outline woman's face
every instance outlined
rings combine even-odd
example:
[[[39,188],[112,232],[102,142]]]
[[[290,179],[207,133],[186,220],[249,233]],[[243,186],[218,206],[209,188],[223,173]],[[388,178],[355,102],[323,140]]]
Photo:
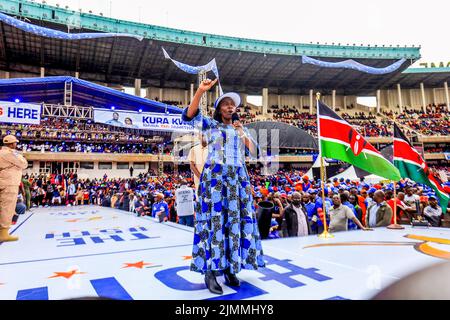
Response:
[[[125,124],[129,125],[133,124],[132,123],[131,119],[127,118],[125,120]]]
[[[236,112],[236,107],[233,100],[232,99],[227,97],[228,98],[224,98],[220,103],[219,108],[220,106],[220,112],[223,120],[229,120],[232,118],[232,114]]]

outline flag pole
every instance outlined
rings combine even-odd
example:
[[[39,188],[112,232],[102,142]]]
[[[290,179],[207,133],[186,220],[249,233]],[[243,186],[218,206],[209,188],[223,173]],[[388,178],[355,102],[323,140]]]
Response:
[[[397,182],[395,181],[391,181],[393,182],[394,190],[394,223],[387,226],[388,229],[392,229],[397,230],[404,229],[404,227],[398,224],[397,221],[397,200],[396,202],[397,195],[396,190]],[[393,120],[394,126],[393,139],[396,139],[395,138],[395,114],[393,114]],[[393,141],[393,146],[394,144],[394,140]]]
[[[324,162],[323,160],[320,139],[320,129],[319,108],[320,94],[318,91],[316,94],[317,109],[316,107],[318,130],[318,136],[319,154],[321,162],[320,168],[321,182],[322,203],[323,223],[324,227],[324,231],[319,235],[319,238],[332,238],[335,236],[328,232],[326,217],[326,211],[325,190],[324,192],[325,184],[325,173]]]

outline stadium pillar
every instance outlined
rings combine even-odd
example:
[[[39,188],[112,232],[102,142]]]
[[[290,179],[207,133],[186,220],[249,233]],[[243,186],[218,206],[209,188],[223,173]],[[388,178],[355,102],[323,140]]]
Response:
[[[411,89],[409,89],[409,96],[410,102],[410,106],[414,108],[415,106],[414,101],[413,90]]]
[[[189,101],[188,100],[188,90],[185,90],[184,93],[184,105],[187,106]]]
[[[377,90],[376,93],[377,105],[377,109],[376,107],[377,114],[381,112],[381,90]]]
[[[313,114],[313,90],[312,88],[309,92],[309,99],[310,97],[309,101],[310,100],[309,104],[310,110],[310,114]]]
[[[432,91],[433,99],[433,103],[437,105],[436,90],[436,88],[433,88]]]
[[[279,108],[281,108],[281,96],[279,95],[277,95],[277,103]]]
[[[163,101],[163,88],[159,88],[159,101]]]
[[[194,85],[195,84],[191,83],[190,88],[190,101],[192,102],[194,94]]]
[[[347,96],[344,95],[343,100],[344,110],[347,110]]]
[[[450,101],[448,87],[448,83],[446,82],[444,82],[444,86],[445,94],[446,99],[447,111],[450,111]]]
[[[135,96],[139,96],[140,98],[141,94],[141,79],[135,79],[135,87],[134,85],[135,92]]]
[[[263,115],[267,115],[269,99],[268,99],[269,97],[268,92],[268,88],[263,88],[262,97],[262,113]]]
[[[77,72],[79,71],[75,72],[75,78],[77,78],[78,80],[79,76],[79,72]]]
[[[45,77],[45,68],[44,67],[40,67],[40,76],[41,78]]]
[[[426,111],[426,100],[424,86],[423,82],[421,83],[420,84],[421,95],[422,101],[422,108],[425,113]]]
[[[301,114],[303,111],[302,112],[303,108],[303,97],[301,94],[299,100],[299,109],[298,109]]]
[[[242,93],[240,94],[241,100],[241,104],[245,106],[247,103],[247,99],[248,95],[244,93]]]
[[[334,111],[336,108],[336,90],[332,90],[332,107]]]
[[[402,96],[401,85],[399,84],[397,84],[398,101],[398,102],[400,109],[400,113],[404,112],[403,111],[403,105]]]

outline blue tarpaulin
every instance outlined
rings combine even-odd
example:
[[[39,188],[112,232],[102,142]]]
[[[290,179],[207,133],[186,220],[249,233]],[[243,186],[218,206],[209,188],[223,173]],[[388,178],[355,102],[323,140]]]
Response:
[[[64,95],[65,83],[72,83],[72,104],[82,106],[90,106],[98,108],[110,108],[113,106],[119,110],[132,110],[137,111],[141,109],[145,112],[165,113],[166,111],[172,114],[181,114],[182,109],[159,102],[135,96],[110,88],[90,82],[72,77],[66,76],[58,76],[54,77],[34,78],[24,78],[0,79],[0,100],[5,101],[13,101],[18,98],[21,102],[37,103],[64,104]]]

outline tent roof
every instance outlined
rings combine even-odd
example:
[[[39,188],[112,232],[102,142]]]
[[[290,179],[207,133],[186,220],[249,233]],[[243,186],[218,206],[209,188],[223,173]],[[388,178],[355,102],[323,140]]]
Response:
[[[151,112],[162,113],[167,111],[173,114],[179,114],[183,111],[176,107],[167,105],[163,103],[132,95],[110,88],[90,82],[76,78],[67,76],[54,76],[56,77],[0,79],[0,100],[7,101],[13,101],[18,98],[23,102],[27,102],[57,104],[64,104],[65,83],[72,83],[72,105],[89,106],[100,108],[109,108],[113,106],[117,109],[128,110],[137,110],[141,109],[145,112]]]
[[[342,172],[328,179],[334,180],[332,179],[336,178],[339,179],[341,178],[353,180],[359,180],[359,178],[355,170],[355,166],[351,166]]]

